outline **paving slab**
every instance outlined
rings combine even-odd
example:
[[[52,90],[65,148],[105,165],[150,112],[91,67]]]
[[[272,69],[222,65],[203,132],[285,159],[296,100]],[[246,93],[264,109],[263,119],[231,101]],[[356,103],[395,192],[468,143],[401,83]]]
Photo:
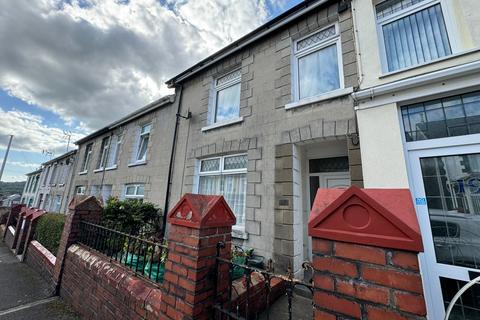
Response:
[[[0,239],[0,319],[20,319],[37,320],[49,319],[72,320],[80,319],[60,298],[52,298],[53,292],[45,280],[33,269],[26,264],[20,262]]]
[[[60,320],[80,320],[81,318],[76,314],[59,298],[58,299],[45,303],[23,309],[3,315],[0,315],[0,320],[49,320],[53,319]]]

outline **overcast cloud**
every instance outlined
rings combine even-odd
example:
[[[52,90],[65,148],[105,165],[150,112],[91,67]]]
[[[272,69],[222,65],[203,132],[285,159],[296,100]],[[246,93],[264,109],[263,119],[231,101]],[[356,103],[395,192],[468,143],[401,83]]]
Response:
[[[56,0],[1,0],[0,5],[0,87],[18,98],[59,114],[69,124],[74,118],[86,130],[96,129],[169,92],[164,82],[179,72],[265,22],[269,16],[266,0],[134,0],[126,1],[88,0],[63,2]],[[0,109],[1,116],[17,116],[22,120],[22,114],[9,114]],[[46,144],[56,144],[57,131],[51,137]],[[286,1],[273,1],[269,4],[280,6]],[[41,119],[31,119],[36,126],[41,125]]]

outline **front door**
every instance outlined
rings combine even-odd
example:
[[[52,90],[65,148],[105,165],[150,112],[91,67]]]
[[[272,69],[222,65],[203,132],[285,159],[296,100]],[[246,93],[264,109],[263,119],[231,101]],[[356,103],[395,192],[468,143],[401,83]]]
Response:
[[[311,173],[309,178],[310,188],[310,208],[311,210],[316,193],[319,188],[347,188],[351,185],[350,174],[347,170],[346,172],[327,172],[312,174]]]
[[[472,279],[480,275],[480,145],[453,147],[410,151],[411,180],[413,184],[412,190],[422,234],[425,252],[421,257],[422,273],[430,319],[443,319],[449,302],[462,286]],[[450,319],[480,319],[480,285],[478,285],[464,293],[454,309]]]

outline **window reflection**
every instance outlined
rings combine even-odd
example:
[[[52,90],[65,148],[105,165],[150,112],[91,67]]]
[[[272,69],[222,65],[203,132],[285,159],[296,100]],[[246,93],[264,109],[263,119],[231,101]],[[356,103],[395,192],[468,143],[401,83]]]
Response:
[[[480,154],[425,158],[421,159],[422,174],[428,206],[437,262],[453,265],[476,268],[480,268]]]

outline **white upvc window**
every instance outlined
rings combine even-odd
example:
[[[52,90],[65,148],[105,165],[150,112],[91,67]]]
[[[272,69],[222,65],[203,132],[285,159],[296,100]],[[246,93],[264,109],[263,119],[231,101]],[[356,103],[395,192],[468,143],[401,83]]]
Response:
[[[93,143],[90,143],[86,146],[81,171],[83,173],[88,171],[89,165],[91,158],[93,150]]]
[[[145,189],[145,185],[143,184],[126,184],[125,187],[124,197],[127,199],[143,199],[144,197]]]
[[[55,201],[53,210],[55,213],[59,213],[60,212],[62,199],[61,195],[56,195],[55,197]]]
[[[387,0],[380,3],[375,6],[377,26],[382,63],[382,68],[384,72],[391,72],[423,64],[448,56],[452,54],[452,44],[448,28],[446,8],[442,0]]]
[[[109,184],[101,186],[99,185],[93,185],[90,192],[90,195],[94,196],[99,199],[105,204],[110,197],[112,192],[112,185],[107,185]]]
[[[293,72],[292,87],[295,101],[298,101],[309,98],[320,97],[328,93],[344,88],[343,69],[340,34],[338,24],[333,24],[314,33],[295,41],[293,51],[294,52],[292,64]]]
[[[104,169],[107,161],[110,145],[110,136],[108,136],[104,138],[103,137],[100,149],[100,152],[97,165],[97,169]]]
[[[122,134],[118,134],[111,137],[110,146],[107,163],[107,168],[114,168],[118,163],[119,156],[122,143],[123,136]]]
[[[223,195],[236,217],[237,220],[236,229],[244,229],[245,223],[246,194],[247,178],[247,167],[248,159],[246,154],[240,154],[199,160],[198,177],[198,186],[196,191],[198,194],[217,195]]]
[[[57,175],[58,167],[59,164],[52,164],[52,173],[51,173],[49,185],[55,185],[56,183],[56,179]]]
[[[85,195],[86,191],[86,187],[84,186],[76,186],[75,194],[78,195]]]
[[[151,124],[146,124],[141,127],[140,130],[138,141],[138,146],[136,151],[135,156],[134,162],[138,163],[139,162],[145,162],[147,157],[148,146],[150,135],[151,128]]]
[[[241,83],[241,70],[236,70],[214,80],[214,81],[209,113],[209,124],[223,123],[240,118],[240,105]]]

